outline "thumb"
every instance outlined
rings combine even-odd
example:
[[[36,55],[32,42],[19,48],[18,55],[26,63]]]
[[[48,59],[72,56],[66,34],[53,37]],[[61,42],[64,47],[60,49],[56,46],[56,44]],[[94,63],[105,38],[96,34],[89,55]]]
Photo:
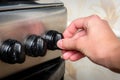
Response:
[[[76,48],[76,41],[71,38],[72,39],[67,38],[69,39],[62,39],[57,42],[57,46],[62,49],[67,50],[75,50]]]

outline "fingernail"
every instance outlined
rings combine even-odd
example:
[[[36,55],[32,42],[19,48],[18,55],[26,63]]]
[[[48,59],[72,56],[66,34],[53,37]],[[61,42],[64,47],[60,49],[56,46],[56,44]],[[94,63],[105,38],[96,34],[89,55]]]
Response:
[[[63,48],[62,44],[62,40],[60,40],[57,42],[57,46],[62,49]]]

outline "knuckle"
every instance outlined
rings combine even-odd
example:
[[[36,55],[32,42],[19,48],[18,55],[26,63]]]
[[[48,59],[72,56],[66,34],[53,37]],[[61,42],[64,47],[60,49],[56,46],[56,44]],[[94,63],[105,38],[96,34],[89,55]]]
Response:
[[[91,17],[90,15],[89,21],[91,21],[95,22],[100,20],[100,17],[96,15],[92,15]]]
[[[97,23],[102,21],[99,16],[95,15],[91,15],[93,16],[90,16],[88,20],[88,24],[89,26],[93,26],[93,24],[97,24]]]
[[[92,15],[91,18],[95,19],[99,19],[101,18],[97,15]]]

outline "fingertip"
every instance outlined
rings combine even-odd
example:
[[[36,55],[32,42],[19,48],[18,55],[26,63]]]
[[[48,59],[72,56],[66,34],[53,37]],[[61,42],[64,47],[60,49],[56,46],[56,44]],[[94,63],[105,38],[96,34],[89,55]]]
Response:
[[[65,53],[64,52],[63,57],[66,61],[67,60],[75,53],[71,51],[69,51]]]
[[[62,43],[62,39],[57,42],[57,46],[61,49],[63,49]]]
[[[70,59],[72,61],[76,61],[84,57],[84,55],[79,54],[75,54],[71,56]]]

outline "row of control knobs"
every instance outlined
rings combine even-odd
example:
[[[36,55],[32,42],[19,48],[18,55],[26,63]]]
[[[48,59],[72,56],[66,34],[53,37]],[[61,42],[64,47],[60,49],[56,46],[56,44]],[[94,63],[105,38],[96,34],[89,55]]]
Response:
[[[27,55],[35,57],[40,56],[45,56],[45,55],[47,51],[47,49],[52,50],[54,50],[59,49],[56,44],[58,40],[63,38],[62,34],[58,32],[53,30],[50,30],[46,32],[42,37],[37,35],[30,35],[25,39],[24,44],[20,43],[19,41],[10,39],[6,40],[1,44],[0,49],[0,59],[5,62],[8,63],[13,64],[18,63],[22,63],[25,61],[25,57],[26,53]]]

